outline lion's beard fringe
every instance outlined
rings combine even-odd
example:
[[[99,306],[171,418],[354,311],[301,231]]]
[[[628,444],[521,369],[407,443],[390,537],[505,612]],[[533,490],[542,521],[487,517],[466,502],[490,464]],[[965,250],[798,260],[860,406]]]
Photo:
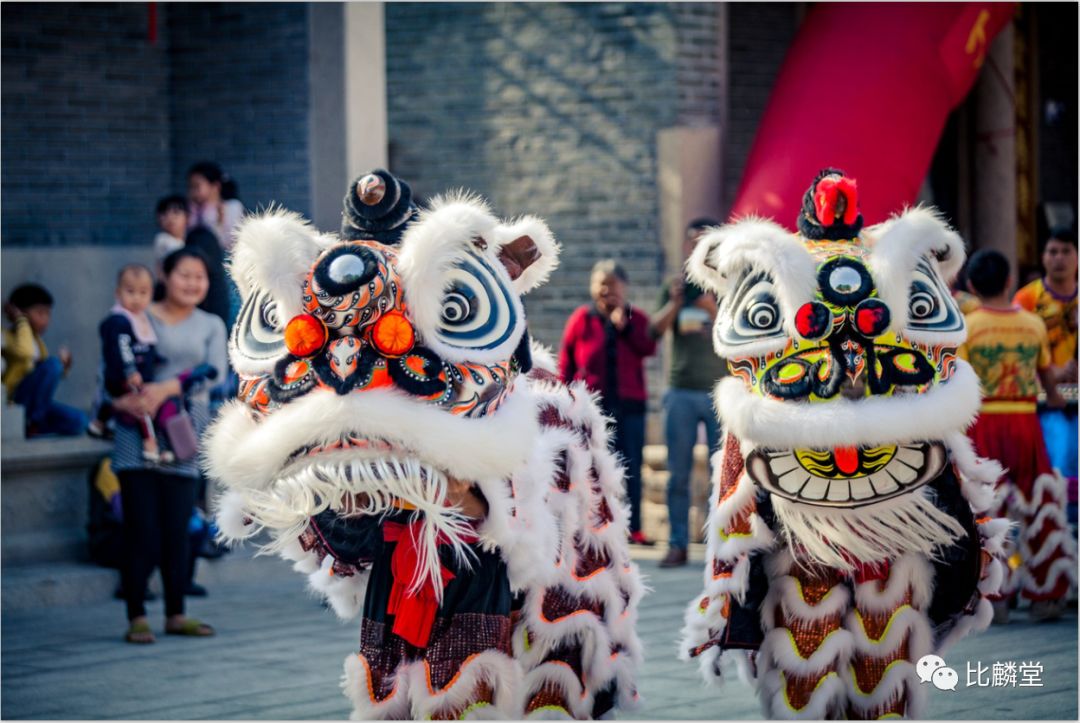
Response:
[[[378,458],[318,462],[281,477],[262,490],[248,489],[243,491],[245,511],[254,524],[272,531],[271,539],[259,551],[265,553],[278,552],[295,541],[309,525],[309,518],[330,509],[344,516],[381,515],[395,508],[395,499],[415,505],[413,520],[422,520],[418,542],[419,564],[410,583],[410,591],[414,592],[430,579],[440,601],[443,587],[439,550],[440,544],[449,544],[460,561],[467,562],[474,556],[465,540],[475,532],[466,518],[444,503],[449,481],[443,472],[414,458],[398,459]],[[366,495],[366,501],[362,506],[354,501],[357,494]]]
[[[902,554],[914,552],[936,560],[940,555],[940,550],[951,545],[966,533],[960,522],[939,509],[928,496],[934,493],[925,488],[914,493],[858,508],[836,508],[816,507],[773,496],[773,506],[783,536],[800,564],[819,564],[852,573],[860,563],[874,563],[894,559]]]

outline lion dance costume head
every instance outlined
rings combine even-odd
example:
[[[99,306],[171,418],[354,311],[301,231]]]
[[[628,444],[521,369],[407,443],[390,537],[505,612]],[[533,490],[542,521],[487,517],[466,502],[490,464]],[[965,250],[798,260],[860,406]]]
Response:
[[[688,263],[690,277],[720,298],[713,339],[716,353],[727,360],[732,374],[717,385],[715,399],[727,436],[715,459],[705,592],[687,611],[682,655],[699,658],[707,679],[718,679],[722,651],[735,648],[744,673],[758,689],[768,717],[876,717],[888,714],[917,714],[924,696],[913,664],[974,627],[986,626],[993,611],[983,594],[995,591],[1003,572],[997,559],[1006,523],[974,518],[990,506],[999,466],[976,458],[963,432],[980,408],[978,379],[956,352],[965,337],[964,320],[946,285],[964,264],[963,242],[933,211],[918,208],[864,229],[855,181],[834,168],[819,173],[805,195],[795,235],[769,220],[751,218],[714,229],[701,238]]]
[[[642,654],[633,628],[641,586],[626,549],[626,512],[620,500],[621,470],[608,449],[604,421],[586,389],[559,384],[545,351],[531,348],[521,296],[545,281],[557,263],[558,247],[544,222],[530,216],[503,223],[478,199],[464,194],[437,199],[424,211],[415,207],[408,184],[378,169],[349,186],[340,237],[320,233],[294,214],[276,211],[248,220],[239,231],[231,269],[244,300],[231,340],[231,358],[241,380],[238,398],[224,412],[211,433],[207,468],[227,487],[218,513],[225,536],[239,541],[267,530],[265,546],[292,560],[344,618],[362,612],[360,651],[346,660],[346,690],[359,717],[513,717],[550,712],[584,718],[636,702],[635,675]],[[465,487],[486,512],[468,517],[448,494]]]

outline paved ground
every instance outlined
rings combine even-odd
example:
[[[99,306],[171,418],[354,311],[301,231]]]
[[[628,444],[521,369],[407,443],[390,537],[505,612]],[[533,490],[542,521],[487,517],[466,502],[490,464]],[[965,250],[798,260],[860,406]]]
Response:
[[[123,611],[120,603],[4,614],[2,622],[2,718],[74,719],[329,719],[346,717],[349,709],[338,687],[342,660],[351,650],[356,634],[354,623],[343,624],[304,591],[301,578],[280,561],[231,559],[206,575],[215,582],[209,598],[192,600],[189,612],[215,624],[220,634],[211,640],[161,637],[156,645],[139,647],[122,643]],[[1024,610],[1014,615],[1014,622],[965,641],[951,651],[946,661],[960,673],[957,692],[931,691],[929,717],[953,719],[1077,719],[1077,619],[1074,607],[1064,621],[1040,625],[1027,624]],[[702,687],[693,667],[676,661],[673,652],[684,603],[698,592],[699,565],[671,571],[655,567],[659,551],[647,551],[640,562],[654,591],[646,598],[639,619],[648,657],[642,683],[645,706],[628,719],[682,719],[761,718],[750,690],[734,679],[718,691]],[[1041,661],[1043,687],[1022,688],[965,687],[966,664]],[[155,625],[160,625],[161,602],[150,606]]]

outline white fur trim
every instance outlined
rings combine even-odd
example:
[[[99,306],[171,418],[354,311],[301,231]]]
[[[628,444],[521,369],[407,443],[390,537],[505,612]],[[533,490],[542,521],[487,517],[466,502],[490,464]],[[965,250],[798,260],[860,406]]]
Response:
[[[873,712],[904,697],[908,697],[905,713],[909,717],[918,717],[918,713],[913,710],[911,693],[918,692],[920,682],[914,665],[905,659],[892,664],[872,691],[868,693],[861,691],[858,687],[850,666],[844,666],[839,673],[845,682],[848,690],[848,703],[858,711],[865,713]]]
[[[807,676],[824,672],[829,669],[836,669],[838,661],[846,661],[850,656],[855,642],[850,631],[840,627],[828,634],[818,647],[807,658],[803,658],[795,646],[791,631],[786,628],[775,628],[766,634],[759,651],[759,656],[773,660],[775,665],[790,673]]]
[[[1057,585],[1062,577],[1069,581],[1071,587],[1076,585],[1076,562],[1074,558],[1067,556],[1062,556],[1051,563],[1046,573],[1045,578],[1042,584],[1037,584],[1034,580],[1026,566],[1022,570],[1020,581],[1021,589],[1029,595],[1039,595],[1047,593]]]
[[[903,606],[896,609],[881,640],[872,640],[866,634],[856,612],[852,610],[845,619],[845,627],[853,633],[854,649],[864,654],[882,657],[894,653],[907,639],[911,647],[909,655],[916,661],[921,655],[929,653],[931,644],[929,623],[925,613],[911,606]]]
[[[952,431],[942,438],[957,469],[963,495],[975,513],[982,513],[995,508],[1004,493],[1004,488],[997,490],[996,483],[1004,472],[1000,464],[995,460],[977,457],[971,439],[961,431]]]
[[[978,377],[966,362],[958,360],[955,374],[948,382],[934,387],[926,393],[895,398],[873,397],[857,401],[840,399],[818,404],[783,402],[762,397],[746,388],[742,380],[735,377],[724,378],[717,384],[714,395],[716,406],[723,426],[745,443],[779,449],[802,447],[823,448],[858,445],[867,446],[939,439],[952,431],[965,429],[977,414],[980,402]]]
[[[762,704],[766,718],[792,720],[822,720],[828,718],[839,718],[844,711],[845,699],[845,684],[837,672],[833,671],[820,682],[819,686],[812,694],[807,704],[800,710],[793,709],[787,699],[782,670],[770,669],[761,673],[761,688]]]
[[[1055,472],[1040,474],[1033,482],[1030,496],[1026,499],[1018,488],[1014,490],[1013,501],[1013,507],[1018,511],[1026,515],[1032,514],[1045,504],[1052,503],[1059,507],[1065,504],[1067,482],[1059,473]]]
[[[229,543],[234,544],[247,539],[258,533],[260,528],[247,518],[247,514],[244,509],[244,500],[242,495],[236,492],[228,491],[214,498],[214,517],[220,532],[220,539]]]
[[[279,316],[283,324],[302,311],[301,293],[304,281],[317,257],[337,241],[336,237],[321,234],[309,223],[298,214],[280,209],[271,209],[264,214],[247,216],[237,228],[231,259],[230,270],[242,296],[246,298],[255,289],[263,289],[270,293],[278,304]]]
[[[404,674],[408,677],[408,689],[410,693],[412,717],[417,720],[424,720],[441,713],[456,712],[472,703],[478,684],[485,683],[495,691],[493,705],[477,707],[471,717],[506,720],[520,715],[516,693],[521,683],[521,669],[515,660],[496,650],[486,650],[467,659],[446,689],[434,691],[429,688],[426,660],[408,666]]]
[[[331,391],[315,390],[261,419],[255,419],[248,408],[236,400],[222,409],[208,436],[204,464],[208,473],[233,488],[264,488],[282,472],[290,453],[302,447],[332,442],[347,434],[385,439],[407,449],[423,461],[463,480],[508,476],[527,461],[537,433],[533,399],[525,384],[517,384],[496,412],[479,419],[454,416],[430,404],[415,401],[396,391],[380,389],[358,394],[339,395]]]
[[[982,547],[996,557],[1006,557],[1005,544],[1010,530],[1014,523],[1005,518],[992,518],[978,525]]]
[[[947,224],[939,212],[929,208],[918,207],[908,209],[884,222],[866,229],[861,235],[872,249],[870,258],[879,295],[889,307],[891,312],[890,330],[905,330],[908,321],[908,297],[912,273],[920,258],[927,258],[931,265],[938,269],[946,283],[951,282],[963,265],[965,256],[963,241]],[[904,334],[914,339],[918,334],[912,330],[906,330]],[[959,332],[958,342],[963,340],[963,333]],[[919,341],[930,341],[920,337]]]
[[[762,610],[772,610],[778,604],[784,617],[801,621],[812,621],[833,617],[841,614],[848,609],[851,601],[851,594],[847,587],[841,584],[833,587],[817,605],[809,605],[800,594],[800,583],[795,577],[787,575],[770,580],[768,593],[762,606]],[[765,613],[762,617],[761,623],[765,630],[772,630],[775,626],[775,618]]]
[[[910,591],[912,596],[911,605],[918,609],[924,609],[930,604],[934,582],[934,572],[927,559],[919,555],[905,554],[892,562],[884,591],[880,590],[877,583],[865,583],[856,587],[855,598],[858,607],[869,612],[881,613],[897,609],[906,593]]]
[[[349,720],[390,719],[404,719],[410,717],[409,684],[406,665],[397,671],[392,692],[386,699],[374,704],[366,660],[358,654],[351,654],[344,659],[344,672],[341,685],[347,697],[353,703],[353,711]]]
[[[534,339],[531,343],[530,348],[533,364],[535,369],[558,375],[558,365],[553,352],[548,346],[539,342]]]
[[[522,696],[519,704],[522,710],[527,705],[527,701],[547,684],[560,689],[570,709],[569,712],[576,718],[589,718],[595,693],[587,688],[583,688],[575,673],[564,663],[553,661],[537,665],[525,675],[521,688]],[[528,718],[549,719],[559,719],[563,717],[556,711],[545,711],[541,709],[530,714]]]
[[[325,597],[338,617],[344,621],[351,620],[359,614],[362,608],[369,574],[368,570],[359,571],[351,576],[342,577],[334,574],[333,569],[334,559],[328,555],[323,559],[321,567],[307,577],[311,589]]]
[[[891,560],[907,552],[933,556],[938,548],[948,546],[964,535],[963,527],[953,518],[942,511],[927,498],[928,489],[918,490],[871,505],[855,508],[831,508],[810,506],[773,496],[773,507],[788,546],[799,545],[809,558],[806,562],[814,562],[848,572],[855,569],[855,561],[872,562]]]

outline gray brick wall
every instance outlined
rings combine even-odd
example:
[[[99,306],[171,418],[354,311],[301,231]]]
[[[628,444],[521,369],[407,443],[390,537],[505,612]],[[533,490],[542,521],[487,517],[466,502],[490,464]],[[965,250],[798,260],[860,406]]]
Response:
[[[804,10],[804,3],[753,3],[728,3],[728,46],[729,50],[728,103],[728,123],[724,139],[724,208],[730,211],[759,124],[788,48],[793,40]]]
[[[678,124],[691,126],[722,125],[724,114],[724,87],[722,50],[725,42],[724,6],[718,3],[683,2],[672,5],[676,25],[677,59]]]
[[[165,5],[169,36],[171,147],[172,186],[181,191],[186,188],[185,171],[195,162],[208,159],[219,163],[239,184],[240,198],[249,209],[275,202],[304,214],[310,214],[310,183],[308,162],[308,112],[309,108],[307,6],[301,3],[172,3]]]
[[[568,313],[588,299],[588,273],[597,259],[616,256],[631,274],[632,301],[652,313],[663,271],[657,186],[657,131],[674,125],[719,123],[722,110],[719,46],[721,10],[707,3],[547,3],[447,4],[391,3],[386,6],[388,108],[391,169],[410,180],[421,198],[449,188],[466,187],[487,197],[501,216],[532,212],[546,219],[563,246],[562,266],[549,283],[527,298],[531,328],[536,338],[556,348]],[[663,385],[658,359],[647,364],[654,411]]]
[[[588,271],[596,260],[615,255],[626,265],[633,281],[636,301],[651,310],[661,270],[656,179],[656,131],[680,121],[680,108],[715,105],[715,98],[699,102],[696,90],[682,98],[679,82],[681,12],[665,3],[433,5],[408,3],[386,5],[389,120],[392,165],[422,196],[461,185],[487,196],[501,215],[534,212],[547,220],[564,247],[562,266],[550,284],[528,300],[534,333],[545,342],[556,345],[566,316],[587,298]],[[695,13],[709,17],[705,4],[694,4]]]
[[[3,212],[0,232],[4,246],[148,244],[156,229],[152,210],[159,196],[185,190],[185,169],[200,159],[220,162],[239,182],[242,200],[250,208],[277,202],[304,213],[311,212],[308,148],[307,6],[299,4],[159,4],[158,43],[148,42],[149,11],[146,3],[4,3],[2,7],[2,176]]]
[[[168,187],[170,164],[168,118],[166,38],[161,37],[155,46],[148,41],[148,11],[146,3],[3,3],[2,8],[2,92],[0,96],[2,219],[0,234],[4,246],[148,244],[154,231],[153,206],[160,191]]]

